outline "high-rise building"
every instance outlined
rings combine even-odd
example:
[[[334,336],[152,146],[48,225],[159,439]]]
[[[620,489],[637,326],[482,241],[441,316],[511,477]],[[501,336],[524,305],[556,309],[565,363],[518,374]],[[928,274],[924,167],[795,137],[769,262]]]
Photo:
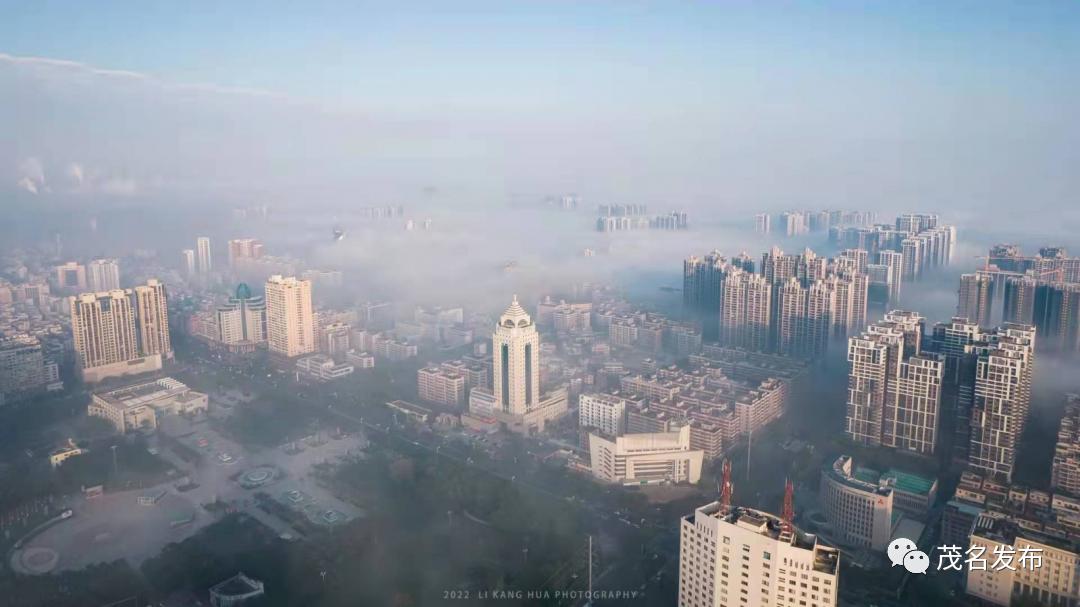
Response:
[[[969,347],[976,358],[975,365],[974,395],[970,416],[971,432],[968,453],[968,466],[973,470],[992,478],[1011,482],[1016,458],[1016,448],[1027,422],[1031,396],[1031,386],[1034,366],[1036,329],[1031,326],[1010,323],[985,336],[985,341]]]
[[[181,266],[185,276],[190,277],[195,275],[197,271],[196,258],[195,251],[192,249],[185,249],[181,251]]]
[[[502,315],[493,335],[494,365],[494,393],[498,406],[505,412],[515,415],[522,415],[540,404],[539,335],[530,317],[519,304],[515,295],[511,304]]]
[[[719,333],[721,342],[729,346],[764,352],[769,348],[770,338],[772,287],[765,277],[740,270],[733,270],[727,277],[723,284],[722,299]]]
[[[885,315],[882,321],[869,326],[864,333],[849,339],[848,360],[850,365],[846,428],[847,435],[858,444],[889,447],[928,455],[934,453],[937,446],[942,382],[945,364],[942,355],[921,351],[924,320],[917,313],[894,311]]]
[[[688,314],[702,323],[703,338],[710,340],[717,339],[719,334],[719,319],[721,312],[723,283],[730,268],[725,257],[718,251],[714,251],[702,257],[692,256],[684,260],[683,290],[684,306]]]
[[[714,502],[699,508],[681,520],[678,607],[715,607],[768,606],[833,607],[839,603],[839,550],[821,544],[816,536],[804,533],[788,522],[766,512],[740,507],[729,507],[720,502]]]
[[[806,292],[796,277],[791,277],[776,287],[777,302],[776,307],[777,312],[776,327],[776,350],[779,354],[787,356],[801,356],[805,354],[804,349],[806,345],[805,329],[806,313]]]
[[[234,239],[228,241],[228,258],[230,267],[236,269],[243,264],[245,260],[257,259],[262,256],[263,246],[260,241],[252,238],[246,238],[244,239]]]
[[[32,335],[20,334],[14,336],[0,339],[0,405],[12,402],[20,398],[46,390],[60,389],[64,386],[60,381],[58,364],[46,358],[40,340]]]
[[[93,383],[105,378],[161,369],[163,359],[172,355],[169,339],[164,288],[156,281],[151,281],[136,294],[134,290],[115,290],[103,293],[84,293],[71,300],[71,324],[78,363],[84,381]]]
[[[253,296],[248,285],[241,283],[237,288],[234,296],[216,310],[217,325],[219,333],[217,340],[228,346],[235,346],[243,344],[255,345],[266,342],[267,336],[266,304],[264,298],[260,296]]]
[[[992,319],[992,307],[994,295],[994,280],[989,274],[981,272],[962,275],[960,281],[958,309],[957,316],[970,319],[984,327],[990,326]]]
[[[889,281],[891,294],[894,296],[899,293],[901,284],[903,279],[903,258],[902,253],[890,250],[882,250],[877,253],[878,263],[887,267],[890,277]]]
[[[1051,488],[1058,491],[1063,491],[1073,495],[1080,496],[1080,394],[1069,394],[1066,398],[1066,403],[1063,417],[1060,423],[1056,447],[1052,463]]]
[[[89,290],[93,292],[104,292],[119,289],[120,287],[119,262],[115,259],[96,259],[89,262],[86,267],[87,273],[87,285]]]
[[[769,234],[771,231],[771,215],[767,213],[761,213],[756,215],[755,216],[755,229],[758,234]]]
[[[57,286],[60,290],[64,290],[82,292],[87,290],[86,270],[85,266],[73,261],[55,267],[55,277]]]
[[[265,297],[267,321],[267,338],[270,352],[288,358],[311,353],[316,350],[311,287],[310,281],[298,280],[294,277],[284,277],[275,274],[267,280],[265,287]]]
[[[209,237],[198,237],[196,241],[196,269],[199,274],[209,274],[212,270],[211,247]]]
[[[136,330],[139,338],[140,352],[143,356],[160,355],[163,360],[169,360],[173,358],[168,320],[167,294],[164,284],[155,279],[149,279],[145,285],[136,286],[131,290],[135,307]]]

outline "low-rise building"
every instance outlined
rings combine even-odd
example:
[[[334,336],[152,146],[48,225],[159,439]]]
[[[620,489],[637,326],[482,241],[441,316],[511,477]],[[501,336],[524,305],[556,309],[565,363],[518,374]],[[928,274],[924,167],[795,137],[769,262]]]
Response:
[[[311,356],[301,357],[296,362],[297,372],[303,377],[323,382],[342,378],[352,374],[355,370],[352,364],[338,363],[331,357],[325,354],[316,354]]]
[[[251,604],[265,594],[264,584],[260,581],[245,575],[242,572],[213,586],[209,590],[211,607],[239,607]]]
[[[208,410],[208,398],[206,394],[197,392],[175,379],[167,377],[152,381],[139,383],[116,389],[94,393],[88,406],[88,416],[106,418],[121,434],[135,430],[151,431],[157,428],[157,413],[191,415]]]
[[[66,444],[57,448],[50,452],[49,459],[51,467],[55,469],[68,459],[82,454],[86,451],[76,445],[70,438]]]
[[[596,434],[589,434],[589,447],[592,474],[597,479],[613,483],[618,482],[630,484],[699,482],[704,455],[702,450],[691,450],[689,428],[685,427],[675,432],[630,434],[609,438]]]
[[[394,400],[386,403],[389,408],[398,413],[404,414],[406,418],[421,423],[425,423],[432,419],[433,411],[430,409],[417,404],[402,400]]]
[[[354,349],[347,352],[345,358],[346,362],[352,365],[357,369],[369,369],[375,367],[375,357],[372,355],[365,351],[358,351]]]

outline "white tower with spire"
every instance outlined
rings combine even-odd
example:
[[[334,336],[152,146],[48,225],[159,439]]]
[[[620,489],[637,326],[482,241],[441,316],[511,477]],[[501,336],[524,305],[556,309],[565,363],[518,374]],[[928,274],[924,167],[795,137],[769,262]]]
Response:
[[[511,304],[500,318],[493,336],[494,380],[494,395],[499,411],[515,415],[522,415],[538,407],[540,403],[539,338],[535,325],[529,315],[520,305],[515,294]]]

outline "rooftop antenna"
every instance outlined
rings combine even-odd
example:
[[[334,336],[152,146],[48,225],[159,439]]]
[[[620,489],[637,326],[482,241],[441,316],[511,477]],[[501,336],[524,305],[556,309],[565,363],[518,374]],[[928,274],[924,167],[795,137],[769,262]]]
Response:
[[[782,518],[786,526],[789,528],[793,526],[794,515],[793,498],[793,481],[789,479],[786,479],[785,484],[785,491]]]
[[[730,510],[731,504],[732,482],[731,484],[731,464],[729,459],[725,459],[723,463],[722,472],[723,479],[720,499],[723,511],[727,511]]]

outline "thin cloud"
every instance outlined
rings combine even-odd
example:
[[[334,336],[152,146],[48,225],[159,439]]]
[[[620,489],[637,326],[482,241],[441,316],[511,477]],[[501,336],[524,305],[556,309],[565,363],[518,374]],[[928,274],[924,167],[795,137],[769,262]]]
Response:
[[[17,56],[0,52],[0,63],[31,68],[41,68],[81,73],[104,78],[144,82],[149,85],[172,91],[188,91],[232,95],[241,95],[284,100],[290,99],[287,95],[255,88],[225,86],[206,83],[181,83],[164,80],[148,74],[127,70],[101,68],[80,62],[68,60],[31,56]]]

